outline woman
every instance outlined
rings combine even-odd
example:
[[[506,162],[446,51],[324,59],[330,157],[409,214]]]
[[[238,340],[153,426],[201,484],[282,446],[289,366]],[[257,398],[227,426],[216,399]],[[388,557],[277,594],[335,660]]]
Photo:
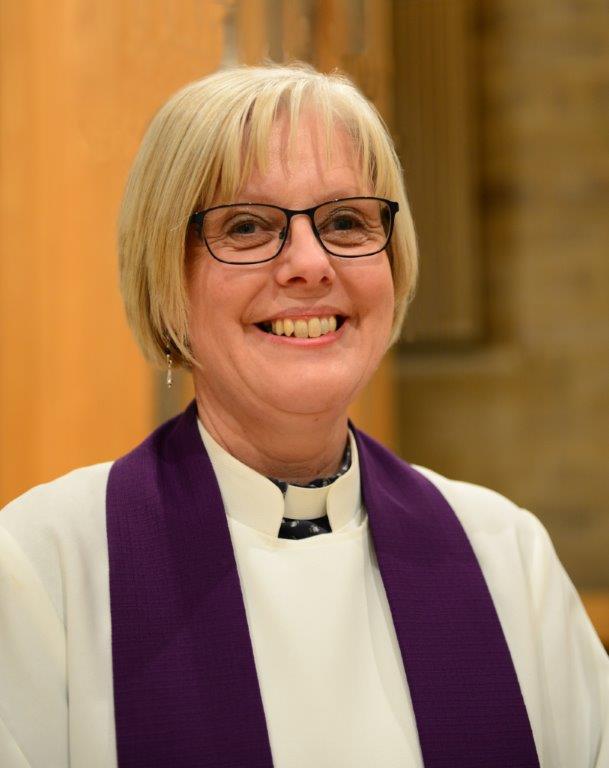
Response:
[[[398,161],[381,119],[345,78],[320,75],[308,67],[273,67],[228,69],[183,88],[153,118],[134,165],[123,202],[119,236],[122,289],[130,323],[148,359],[192,370],[197,401],[121,460],[80,470],[29,492],[4,510],[1,519],[2,615],[0,710],[0,763],[6,767],[263,766],[452,766],[609,766],[609,662],[538,520],[495,493],[406,465],[347,422],[347,407],[369,380],[386,349],[397,336],[416,275],[415,241]]]

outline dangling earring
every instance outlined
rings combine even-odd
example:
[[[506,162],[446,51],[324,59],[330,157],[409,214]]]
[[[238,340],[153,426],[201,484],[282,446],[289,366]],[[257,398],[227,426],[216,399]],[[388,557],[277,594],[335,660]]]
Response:
[[[173,381],[173,363],[169,341],[166,341],[165,354],[167,368],[166,375],[166,384],[168,389],[171,389]]]

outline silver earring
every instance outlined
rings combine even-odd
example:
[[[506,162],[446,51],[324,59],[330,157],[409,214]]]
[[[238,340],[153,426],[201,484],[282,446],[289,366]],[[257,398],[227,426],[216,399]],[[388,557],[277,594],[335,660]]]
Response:
[[[173,382],[173,363],[170,346],[168,342],[165,348],[166,367],[167,365],[166,376],[166,384],[168,389],[171,389]]]

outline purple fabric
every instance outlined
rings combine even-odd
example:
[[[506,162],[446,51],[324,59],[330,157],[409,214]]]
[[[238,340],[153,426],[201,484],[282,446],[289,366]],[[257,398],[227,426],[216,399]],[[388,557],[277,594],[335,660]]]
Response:
[[[193,403],[184,414],[160,427],[139,447],[113,465],[108,481],[107,510],[115,716],[119,768],[269,768],[273,764],[236,563],[219,488],[196,425],[196,411]]]
[[[108,482],[107,511],[116,736],[119,768],[270,768],[272,757],[236,564],[219,488],[198,432],[194,402],[185,413],[159,428],[144,443],[112,466]],[[408,679],[426,768],[539,768],[533,738],[507,645],[480,568],[465,534],[451,508],[431,483],[368,437],[356,432],[360,457],[364,501]]]
[[[401,651],[416,718],[425,768],[538,768],[539,763],[527,712],[509,651],[491,596],[468,538],[454,512],[437,488],[426,478],[369,437],[356,431],[364,505],[368,512],[373,542]]]

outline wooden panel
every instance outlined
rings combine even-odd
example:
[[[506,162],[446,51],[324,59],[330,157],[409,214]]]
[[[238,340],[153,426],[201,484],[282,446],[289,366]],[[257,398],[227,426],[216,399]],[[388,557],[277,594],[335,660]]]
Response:
[[[40,0],[0,1],[0,151],[2,174],[0,205],[0,339],[2,343],[2,371],[0,377],[0,502],[6,501],[28,487],[77,466],[117,456],[147,433],[154,423],[153,378],[130,337],[118,295],[115,252],[115,218],[127,171],[142,133],[153,111],[179,86],[214,69],[221,60],[225,4],[208,0],[184,0],[178,4],[163,1],[90,3],[85,0],[56,0],[52,10]]]
[[[413,210],[421,253],[421,273],[419,287],[406,328],[406,338],[420,342],[478,339],[482,334],[480,293],[481,287],[477,225],[477,152],[475,112],[475,57],[472,0],[395,0],[396,127],[407,187]]]
[[[284,0],[281,13],[282,31],[282,52],[284,60],[288,61],[293,59],[307,61],[311,61],[313,53],[313,0]]]
[[[237,0],[234,21],[236,25],[237,55],[239,60],[234,63],[254,65],[260,64],[264,59],[270,57],[268,27],[269,23],[268,16],[268,0],[251,0],[244,2]]]

